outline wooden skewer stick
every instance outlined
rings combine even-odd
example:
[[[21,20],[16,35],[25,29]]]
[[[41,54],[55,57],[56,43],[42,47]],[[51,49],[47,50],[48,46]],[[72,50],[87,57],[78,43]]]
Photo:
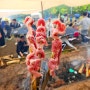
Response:
[[[82,66],[80,68],[78,72],[81,73],[82,73],[84,66],[84,64],[82,64]]]
[[[46,75],[46,78],[45,78],[43,83],[41,87],[41,90],[45,90],[45,88],[47,84],[50,77],[49,71],[50,73],[49,69]]]
[[[89,64],[86,64],[86,77],[89,77],[89,73],[88,72],[89,68]]]
[[[37,80],[36,79],[32,77],[32,90],[37,90]]]
[[[31,90],[37,90],[37,79],[34,78],[33,75],[30,75],[31,80],[30,89]],[[29,52],[32,53],[33,51],[31,47],[29,47]]]

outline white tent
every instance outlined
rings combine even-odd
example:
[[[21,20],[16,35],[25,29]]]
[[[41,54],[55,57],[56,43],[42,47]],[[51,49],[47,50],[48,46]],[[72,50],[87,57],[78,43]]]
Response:
[[[43,8],[44,10],[49,8],[63,4],[73,7],[71,6],[82,6],[80,5],[90,4],[90,0],[4,0],[0,0],[0,16],[6,16],[17,13],[30,13],[34,12],[41,11],[41,1],[42,1]]]

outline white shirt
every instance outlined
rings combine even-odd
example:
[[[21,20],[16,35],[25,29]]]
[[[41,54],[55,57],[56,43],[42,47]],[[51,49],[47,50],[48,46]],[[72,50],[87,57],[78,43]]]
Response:
[[[90,26],[90,18],[86,17],[85,17],[76,25],[81,25],[81,30],[89,30]]]
[[[52,22],[48,22],[46,26],[46,27],[48,31],[52,31],[53,26]]]

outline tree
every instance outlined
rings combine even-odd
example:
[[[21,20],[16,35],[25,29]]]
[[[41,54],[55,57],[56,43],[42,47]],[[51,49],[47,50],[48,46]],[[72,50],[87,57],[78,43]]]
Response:
[[[54,15],[56,14],[58,10],[54,7],[50,9],[51,14],[55,14]]]

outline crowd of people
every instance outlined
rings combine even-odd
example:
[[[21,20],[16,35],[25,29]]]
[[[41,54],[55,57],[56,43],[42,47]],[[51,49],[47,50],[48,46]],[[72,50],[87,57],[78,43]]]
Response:
[[[63,17],[60,17],[60,21],[66,24],[67,28],[66,27],[66,32],[73,30],[77,30],[80,34],[82,39],[82,42],[85,43],[87,42],[88,44],[89,39],[86,37],[88,37],[88,33],[90,28],[90,18],[88,18],[88,13],[86,12],[83,13],[83,18],[79,20],[73,20],[69,17],[67,16],[69,15],[65,15],[64,19]],[[12,37],[11,34],[12,31],[22,26],[17,22],[17,21],[16,19],[12,19],[12,20],[9,24],[9,21],[4,21],[0,22],[0,47],[4,47],[6,46],[5,43],[5,39],[6,37],[9,41]],[[25,38],[25,36],[21,36],[15,35],[16,36],[14,37],[19,39],[16,39],[16,43],[17,41],[16,46],[17,47],[16,51],[18,55],[18,58],[20,58],[24,56],[24,54],[27,54],[28,52],[28,48],[29,48]],[[54,26],[53,25],[52,20],[50,17],[46,23],[47,37],[47,38],[51,37],[52,33],[52,30]],[[35,21],[34,24],[33,23],[32,27],[34,30],[35,32],[37,28]],[[76,36],[78,37],[77,34]],[[79,27],[80,26],[82,27]]]
[[[6,37],[9,41],[11,38],[11,32],[15,29],[20,27],[20,24],[15,20],[17,19],[12,19],[11,23],[10,21],[10,24],[8,20],[4,21],[2,21],[4,20],[0,21],[0,47],[2,47],[6,46],[5,43],[5,39]]]
[[[10,23],[8,19],[6,20],[0,20],[0,48],[4,48],[6,45],[5,41],[6,43],[6,39],[9,40],[11,40],[12,39],[11,32],[16,29],[20,27],[21,27],[19,23],[18,23],[16,19],[12,19]]]
[[[89,39],[87,37],[90,37],[89,35],[89,31],[90,31],[90,18],[88,17],[88,12],[83,12],[83,14],[82,15],[83,17],[81,19],[75,18],[75,20],[71,20],[69,21],[69,24],[68,24],[68,16],[65,16],[65,18],[63,18],[63,22],[66,23],[67,27],[68,28],[68,25],[69,27],[72,27],[68,29],[71,29],[72,30],[72,29],[78,30],[81,36],[82,39],[82,43],[88,43]],[[71,29],[71,28],[73,28]]]

